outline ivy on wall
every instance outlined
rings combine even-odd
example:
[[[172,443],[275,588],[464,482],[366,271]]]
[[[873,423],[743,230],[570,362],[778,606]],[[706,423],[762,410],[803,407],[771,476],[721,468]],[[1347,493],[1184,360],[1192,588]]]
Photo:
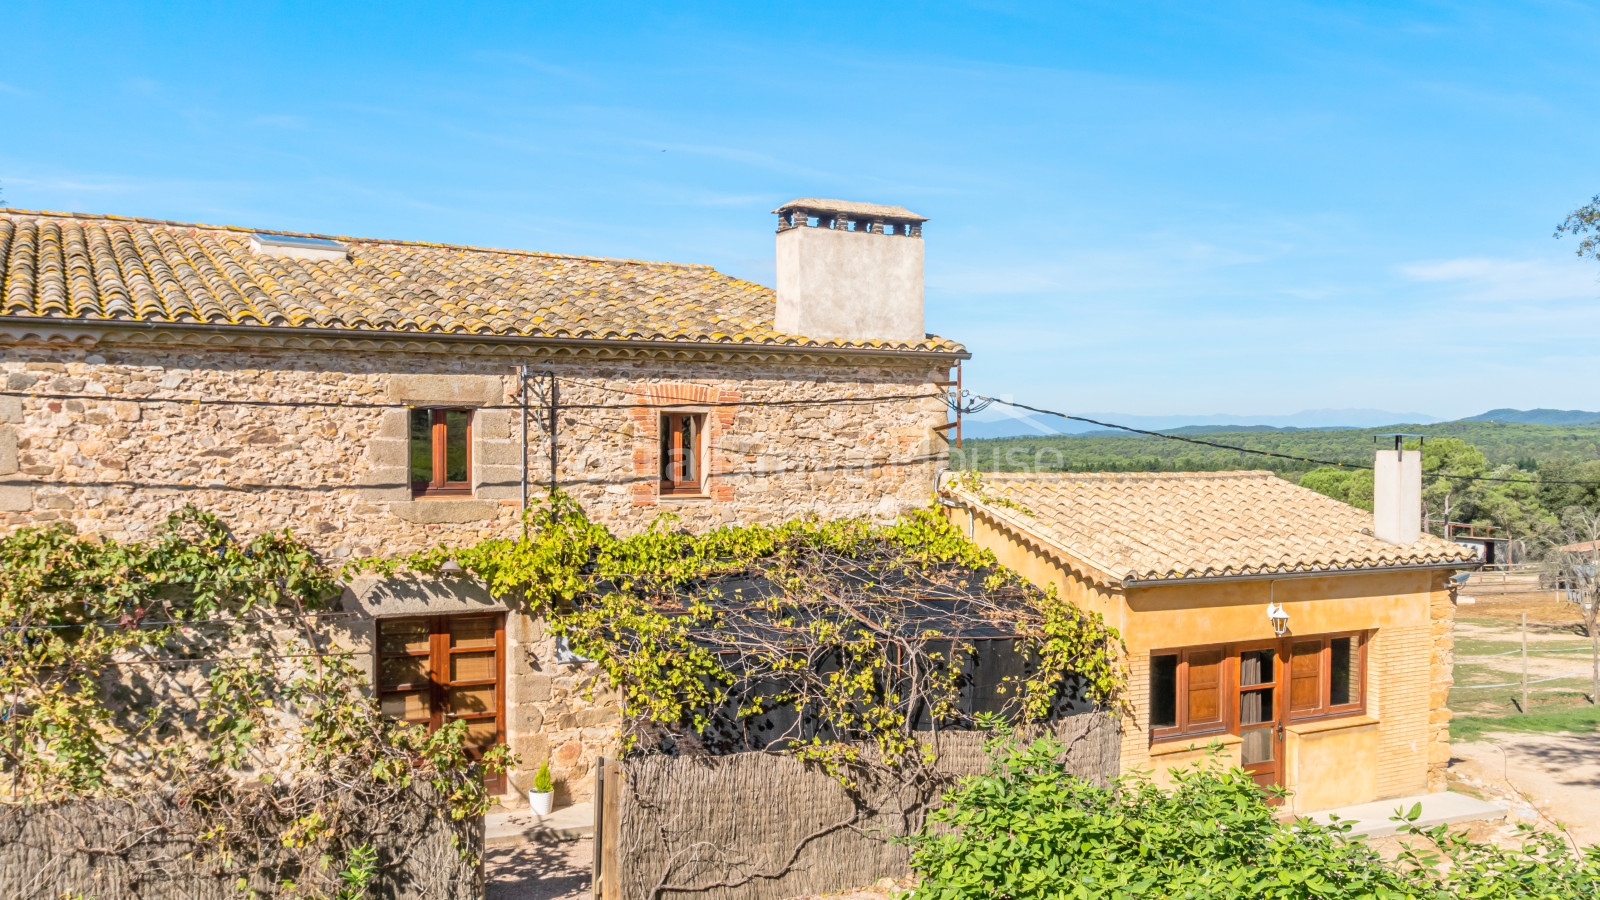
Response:
[[[178,795],[191,819],[166,831],[188,834],[199,852],[226,861],[248,860],[263,838],[295,851],[300,861],[284,869],[298,882],[372,853],[358,838],[383,823],[396,792],[423,778],[446,800],[443,813],[460,818],[488,808],[480,767],[502,771],[510,760],[502,747],[475,764],[464,752],[465,726],[457,722],[432,734],[385,719],[364,693],[366,676],[327,635],[331,601],[339,594],[338,576],[289,533],[268,533],[243,542],[234,539],[216,517],[187,507],[162,523],[147,542],[121,542],[76,536],[66,525],[20,529],[0,540],[0,787],[10,801],[36,803],[82,796],[129,797],[151,786]],[[259,804],[240,803],[239,784],[255,782],[271,795]],[[242,884],[261,882],[252,871]]]
[[[628,746],[711,753],[784,746],[839,766],[859,758],[861,746],[875,746],[881,759],[895,764],[926,745],[916,735],[942,727],[973,727],[994,720],[1038,721],[1073,705],[1114,705],[1122,682],[1115,632],[1099,619],[1022,580],[933,511],[914,511],[883,527],[860,519],[803,518],[780,525],[723,526],[700,534],[687,533],[665,514],[642,533],[620,538],[587,519],[574,502],[560,494],[530,513],[530,540],[497,539],[397,558],[353,562],[350,571],[435,574],[451,561],[483,581],[494,595],[548,621],[548,627],[597,664],[623,696]],[[992,688],[999,699],[977,696],[975,667],[998,664],[1007,672]],[[1015,657],[1009,663],[987,643],[996,641]]]

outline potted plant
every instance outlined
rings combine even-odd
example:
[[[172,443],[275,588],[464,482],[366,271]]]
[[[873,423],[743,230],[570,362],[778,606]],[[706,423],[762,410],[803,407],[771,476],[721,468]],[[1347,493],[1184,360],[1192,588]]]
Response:
[[[550,813],[554,794],[552,777],[550,773],[548,761],[542,763],[534,778],[532,789],[527,793],[533,813],[542,816]]]

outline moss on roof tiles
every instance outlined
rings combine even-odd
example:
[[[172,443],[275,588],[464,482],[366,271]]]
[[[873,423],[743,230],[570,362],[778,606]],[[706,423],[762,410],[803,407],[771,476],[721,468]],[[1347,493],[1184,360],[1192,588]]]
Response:
[[[399,330],[529,337],[573,335],[590,338],[960,353],[961,345],[935,337],[909,342],[816,340],[776,332],[773,290],[727,276],[707,266],[281,232],[259,232],[340,240],[352,249],[349,261],[306,260],[258,255],[250,249],[248,229],[120,217],[0,209],[0,315],[250,325],[282,325],[380,331]]]
[[[944,489],[1045,540],[1061,555],[1121,580],[1156,581],[1314,571],[1336,572],[1458,562],[1469,566],[1477,560],[1472,550],[1428,534],[1405,546],[1386,543],[1371,534],[1371,514],[1259,470],[1239,472],[993,475],[983,478],[981,493],[954,483]],[[984,498],[999,495],[1027,512]]]

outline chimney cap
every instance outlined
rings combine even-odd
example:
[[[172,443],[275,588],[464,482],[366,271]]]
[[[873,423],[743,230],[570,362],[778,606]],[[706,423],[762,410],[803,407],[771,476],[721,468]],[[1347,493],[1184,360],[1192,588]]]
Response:
[[[928,221],[927,217],[920,216],[903,207],[832,199],[810,198],[800,198],[784,204],[771,212],[781,214],[788,210],[801,209],[811,211],[827,212],[919,222]]]

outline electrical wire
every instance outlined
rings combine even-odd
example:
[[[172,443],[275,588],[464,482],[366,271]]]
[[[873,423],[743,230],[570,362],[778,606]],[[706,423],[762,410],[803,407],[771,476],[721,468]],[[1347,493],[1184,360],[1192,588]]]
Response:
[[[645,409],[771,407],[860,404],[941,398],[958,414],[972,414],[984,410],[994,403],[1114,430],[1239,453],[1352,470],[1372,470],[1372,465],[1291,455],[1111,423],[965,391],[961,396],[973,398],[966,405],[946,391],[869,397],[833,397],[808,399],[723,401],[660,404],[642,403],[557,404],[559,410]],[[320,401],[285,401],[220,398],[165,398],[17,391],[0,391],[0,395],[32,399],[214,406],[249,406],[269,408],[395,409],[426,408],[411,404]],[[1425,473],[1430,476],[1455,480],[1542,485],[1600,486],[1600,481],[1572,480],[1547,480]],[[556,376],[558,381],[619,394],[628,392]],[[474,409],[495,410],[526,410],[526,404],[489,404]],[[269,485],[262,488],[303,489],[288,485]]]
[[[73,393],[47,393],[1,390],[0,395],[42,400],[110,402],[207,406],[245,406],[269,408],[375,409],[379,410],[433,408],[437,405],[393,403],[367,403],[324,401],[286,401],[221,398],[175,398],[135,397]],[[948,391],[866,397],[834,397],[807,399],[767,400],[750,400],[657,404],[645,403],[591,404],[558,404],[559,410],[711,408],[831,405],[891,402],[895,401],[937,398],[949,399]],[[472,407],[476,410],[519,410],[525,408],[523,404],[486,404]]]
[[[342,619],[354,617],[354,612],[325,612],[256,617],[241,617],[183,620],[137,620],[126,626],[120,621],[114,620],[65,624],[0,626],[0,631],[54,630],[96,627],[165,627],[169,626],[194,627],[230,624],[240,622],[262,622],[298,619]]]
[[[1243,447],[1100,421],[993,397],[963,392],[964,396],[970,396],[984,402],[984,406],[964,407],[961,412],[975,411],[996,403],[1041,414],[1147,436],[1242,453],[1348,469],[1372,470],[1374,466],[1361,464],[1297,456]],[[1600,486],[1600,481],[1556,480],[1545,480],[1423,473],[1429,476],[1451,479],[1507,483],[1518,483],[1536,486],[1548,484]]]

